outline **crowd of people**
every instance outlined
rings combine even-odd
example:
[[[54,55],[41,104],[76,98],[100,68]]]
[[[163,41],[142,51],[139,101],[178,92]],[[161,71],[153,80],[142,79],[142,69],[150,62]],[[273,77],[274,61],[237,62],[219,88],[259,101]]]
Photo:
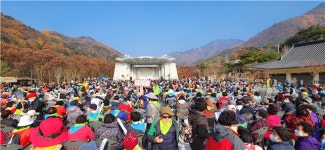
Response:
[[[26,88],[15,86],[10,86],[4,83],[0,85],[1,109],[1,137],[0,141],[3,147],[9,146],[14,144],[19,145],[21,149],[54,150],[71,148],[69,144],[79,142],[77,149],[87,149],[138,150],[146,149],[159,150],[255,150],[265,149],[272,150],[292,149],[299,150],[325,150],[325,115],[325,90],[322,85],[317,84],[311,85],[298,85],[288,82],[273,82],[269,80],[259,83],[240,80],[221,80],[189,79],[177,80],[163,80],[151,81],[151,87],[136,87],[133,81],[87,81],[80,83],[73,82],[64,84],[44,85],[36,85],[32,88]]]

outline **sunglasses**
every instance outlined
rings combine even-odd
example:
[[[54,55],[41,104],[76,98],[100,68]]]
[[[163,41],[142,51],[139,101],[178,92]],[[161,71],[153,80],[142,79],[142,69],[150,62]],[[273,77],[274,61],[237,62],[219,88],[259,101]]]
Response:
[[[162,118],[167,119],[168,118],[172,118],[172,116],[162,116]]]

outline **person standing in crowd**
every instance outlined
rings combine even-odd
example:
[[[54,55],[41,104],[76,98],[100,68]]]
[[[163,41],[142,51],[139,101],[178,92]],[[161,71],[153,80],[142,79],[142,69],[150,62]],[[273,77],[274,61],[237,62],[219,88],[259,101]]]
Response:
[[[160,119],[154,120],[150,127],[149,131],[148,132],[148,138],[151,143],[152,141],[152,145],[151,148],[154,150],[178,150],[178,127],[177,122],[171,118],[175,115],[174,114],[169,106],[165,106],[164,108],[163,106],[160,112]]]
[[[270,139],[269,144],[267,148],[267,150],[294,150],[294,147],[291,145],[290,144],[291,136],[289,131],[285,128],[281,126],[276,126],[272,128],[273,131],[271,135],[270,134]]]
[[[192,132],[193,142],[191,143],[190,144],[192,150],[201,150],[205,148],[205,144],[210,133],[209,128],[208,121],[203,112],[207,107],[207,102],[205,98],[200,98],[195,101],[195,105],[194,106],[195,110],[191,111],[190,112],[189,117],[189,121],[192,126]]]
[[[215,126],[215,128],[211,135],[209,137],[206,144],[206,150],[245,150],[244,144],[242,140],[238,137],[237,129],[238,129],[237,121],[235,112],[231,111],[223,111],[220,115],[218,121],[219,124]]]
[[[68,132],[68,139],[69,141],[80,140],[87,142],[94,140],[94,133],[90,127],[88,126],[87,125],[87,117],[85,115],[81,115],[76,118],[76,120],[74,126],[71,127]]]
[[[145,96],[149,99],[149,104],[147,106],[146,115],[145,113],[146,121],[148,128],[150,127],[151,123],[155,120],[159,118],[159,104],[158,99],[155,95],[154,93],[151,92]]]
[[[314,127],[309,124],[310,123],[305,122],[301,122],[297,125],[297,129],[294,131],[296,136],[298,137],[298,140],[296,141],[295,148],[297,150],[318,150],[321,148],[321,144],[314,136],[313,138],[314,132]]]

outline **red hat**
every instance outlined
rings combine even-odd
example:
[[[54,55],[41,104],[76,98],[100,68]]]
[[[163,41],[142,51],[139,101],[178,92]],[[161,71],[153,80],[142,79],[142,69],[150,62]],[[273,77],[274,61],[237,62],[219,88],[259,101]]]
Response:
[[[32,144],[37,147],[46,147],[51,146],[65,142],[68,138],[68,134],[67,129],[64,125],[60,118],[49,118],[47,119],[42,121],[40,125],[37,127],[32,129],[30,135],[30,139]]]
[[[37,97],[37,94],[34,92],[32,92],[28,94],[27,97],[27,98],[36,97]]]
[[[6,99],[9,95],[7,94],[2,94],[2,99]]]
[[[122,142],[123,147],[124,145],[125,150],[131,150],[135,148],[137,146],[138,142],[138,138],[136,134],[132,132],[128,132],[130,133],[127,133]]]

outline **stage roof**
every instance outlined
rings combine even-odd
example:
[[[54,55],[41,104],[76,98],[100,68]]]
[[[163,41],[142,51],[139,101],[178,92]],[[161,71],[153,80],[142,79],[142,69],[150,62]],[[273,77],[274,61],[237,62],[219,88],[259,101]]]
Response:
[[[118,61],[128,63],[134,65],[154,65],[166,63],[170,62],[176,58],[174,58],[166,56],[158,57],[144,56],[138,57],[134,57],[124,56],[126,57],[120,57],[115,59]]]

